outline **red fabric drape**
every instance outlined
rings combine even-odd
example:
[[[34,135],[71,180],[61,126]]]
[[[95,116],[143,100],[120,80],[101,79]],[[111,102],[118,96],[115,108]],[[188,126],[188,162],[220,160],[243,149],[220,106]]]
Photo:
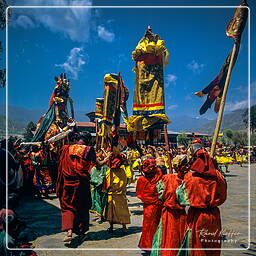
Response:
[[[225,180],[220,173],[216,170],[216,177],[199,176],[199,174],[190,172],[185,175],[184,178],[185,186],[188,193],[189,203],[190,201],[190,206],[198,208],[206,208],[219,206],[225,202],[227,194],[227,185]]]
[[[197,158],[193,164],[192,164],[190,169],[205,176],[212,176],[216,177],[217,175],[217,171],[214,165],[213,160],[208,153],[205,153],[203,149],[201,149],[196,153],[197,157]]]
[[[163,60],[162,62],[162,55],[157,55],[149,53],[144,53],[146,54],[141,54],[136,60],[136,61],[138,64],[143,63],[146,65],[155,64],[162,64]]]

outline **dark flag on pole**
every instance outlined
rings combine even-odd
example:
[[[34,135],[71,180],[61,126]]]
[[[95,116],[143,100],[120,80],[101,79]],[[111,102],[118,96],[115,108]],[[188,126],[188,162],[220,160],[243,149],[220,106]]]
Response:
[[[219,73],[213,81],[206,87],[202,91],[194,93],[199,97],[202,97],[208,94],[205,102],[202,106],[199,111],[201,116],[209,109],[215,100],[214,112],[215,110],[216,114],[219,110],[221,100],[224,86],[226,80],[231,58],[232,50],[231,50],[223,64]],[[240,46],[240,42],[242,33],[246,24],[247,19],[248,15],[248,8],[247,10],[248,4],[244,0],[237,9],[236,9],[232,19],[229,23],[226,29],[226,36],[231,37],[235,40],[236,45],[236,49],[233,61],[232,69],[234,67],[238,54]]]
[[[203,105],[202,106],[199,111],[201,116],[203,114],[210,108],[214,101],[215,101],[214,111],[217,113],[219,111],[219,107],[222,95],[222,94],[226,79],[231,57],[231,52],[230,52],[222,66],[220,71],[219,73],[213,81],[206,87],[201,91],[194,94],[198,96],[198,97],[202,97],[208,94],[207,98]],[[237,58],[238,52],[239,51],[236,51],[236,53],[234,57],[234,65]]]

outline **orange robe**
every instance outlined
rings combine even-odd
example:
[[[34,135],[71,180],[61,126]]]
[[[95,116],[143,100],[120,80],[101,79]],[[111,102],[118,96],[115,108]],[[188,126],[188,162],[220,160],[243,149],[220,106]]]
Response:
[[[186,216],[185,207],[180,205],[177,199],[176,194],[176,190],[183,181],[175,174],[168,174],[163,176],[162,180],[158,184],[158,189],[160,198],[163,202],[163,206],[161,216],[161,220],[158,228],[153,240],[152,248],[176,248],[176,249],[180,248],[183,237],[185,232],[186,222]],[[172,256],[176,256],[179,250],[155,250],[151,252],[151,255]]]
[[[91,206],[90,179],[89,171],[92,165],[92,161],[95,153],[93,149],[89,146],[81,145],[75,144],[77,145],[67,145],[63,146],[59,162],[58,177],[56,187],[57,196],[59,197],[61,210],[62,220],[62,231],[66,231],[72,229],[74,233],[80,234],[85,232],[89,230],[89,210]],[[91,153],[93,150],[94,154]]]
[[[214,168],[212,161],[207,154],[206,158],[209,166],[209,170],[201,173],[197,172],[197,168],[192,167],[196,171],[187,173],[184,178],[184,182],[177,190],[177,194],[179,194],[179,200],[181,204],[190,206],[187,217],[187,230],[183,240],[183,248],[221,248],[221,223],[220,212],[218,206],[225,202],[227,193],[227,187],[225,179],[219,171]],[[190,250],[188,256],[219,256],[222,252],[219,250]],[[203,162],[199,159],[201,163],[199,170],[203,167]],[[184,251],[180,251],[179,255],[183,255]]]
[[[150,250],[152,244],[152,240],[158,226],[160,220],[162,207],[162,202],[158,198],[158,193],[156,188],[157,182],[161,179],[162,175],[161,170],[157,168],[158,172],[152,179],[142,176],[138,179],[136,187],[136,193],[138,197],[143,203],[143,220],[142,233],[139,245],[140,248],[144,248]]]

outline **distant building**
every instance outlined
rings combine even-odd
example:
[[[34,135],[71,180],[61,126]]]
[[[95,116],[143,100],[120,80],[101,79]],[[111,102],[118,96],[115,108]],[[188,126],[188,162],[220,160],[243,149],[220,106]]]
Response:
[[[78,131],[85,131],[90,132],[93,137],[96,137],[96,123],[94,122],[77,122],[76,125],[78,129]],[[124,124],[120,124],[120,134],[123,138],[125,136],[126,132],[126,125]]]
[[[172,131],[168,130],[168,139],[169,143],[174,145],[175,147],[177,144],[177,136],[184,133],[185,134],[190,138],[196,137],[201,139],[206,138],[207,138],[211,135],[203,133],[181,132]],[[96,126],[95,122],[77,122],[76,125],[77,125],[78,131],[87,131],[91,133],[93,137],[96,137],[96,132],[95,128]],[[163,145],[165,144],[164,137],[164,133],[162,130],[158,135],[154,136],[153,144],[157,145]],[[121,123],[120,128],[120,136],[124,138],[127,131],[126,129],[126,125]],[[137,139],[138,143],[141,144],[146,144],[145,137],[141,136],[141,138]],[[93,113],[95,112],[91,112],[91,120],[95,120],[93,118]],[[87,115],[89,118],[88,114]]]

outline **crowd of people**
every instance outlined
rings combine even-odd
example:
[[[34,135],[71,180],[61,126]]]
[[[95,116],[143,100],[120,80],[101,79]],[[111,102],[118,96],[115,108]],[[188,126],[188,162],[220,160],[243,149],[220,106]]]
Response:
[[[248,162],[248,156],[250,152],[251,157],[250,162],[255,162],[256,160],[256,147],[248,148],[242,147],[244,146],[236,147],[225,147],[221,145],[218,146],[216,153],[216,160],[220,167],[220,168],[225,167],[225,171],[228,173],[228,166],[232,164],[239,164],[242,168],[243,164],[249,163]]]
[[[0,209],[0,255],[15,256],[36,256],[37,254],[33,251],[30,250],[26,251],[9,250],[6,248],[31,248],[32,246],[30,242],[31,238],[25,222],[21,220],[15,210],[22,195],[23,190],[26,185],[24,182],[24,170],[21,165],[20,158],[17,158],[18,151],[15,147],[15,139],[10,137],[8,141],[2,139],[0,146]],[[8,196],[7,200],[8,204],[6,206],[6,185],[8,185]],[[8,166],[6,160],[6,153],[8,158]],[[8,183],[6,177],[6,169],[8,176]]]
[[[1,251],[4,250],[5,236],[5,223],[8,218],[10,246],[15,248],[29,246],[29,240],[19,238],[25,225],[17,216],[15,209],[20,196],[25,194],[38,198],[51,198],[56,193],[60,203],[62,222],[62,230],[65,234],[63,242],[70,243],[76,234],[81,242],[86,240],[89,227],[90,212],[99,216],[99,222],[109,221],[108,232],[113,233],[115,224],[121,225],[123,234],[127,233],[127,225],[131,223],[131,219],[126,196],[127,186],[136,181],[136,194],[143,204],[143,214],[142,233],[139,246],[144,254],[151,255],[159,255],[156,249],[165,248],[176,248],[176,250],[161,250],[160,255],[182,255],[182,251],[188,248],[221,248],[221,234],[215,231],[221,229],[221,220],[218,206],[225,202],[227,194],[227,186],[221,166],[235,163],[242,164],[248,161],[248,151],[244,148],[232,149],[218,145],[215,160],[209,156],[210,147],[199,139],[195,138],[189,147],[180,146],[167,151],[164,146],[140,145],[136,144],[134,148],[124,147],[117,143],[112,143],[112,147],[97,149],[92,145],[90,132],[69,134],[59,152],[54,154],[48,150],[47,145],[39,144],[24,147],[19,141],[12,139],[1,141],[1,195],[5,195],[5,188],[6,152],[8,152],[8,208],[5,204],[5,198],[1,196]],[[220,250],[204,251],[206,255],[220,255]],[[208,236],[201,239],[199,230],[207,230]],[[189,255],[201,255],[199,251],[191,250]],[[255,149],[250,156],[255,157]],[[15,224],[11,224],[13,219]]]

